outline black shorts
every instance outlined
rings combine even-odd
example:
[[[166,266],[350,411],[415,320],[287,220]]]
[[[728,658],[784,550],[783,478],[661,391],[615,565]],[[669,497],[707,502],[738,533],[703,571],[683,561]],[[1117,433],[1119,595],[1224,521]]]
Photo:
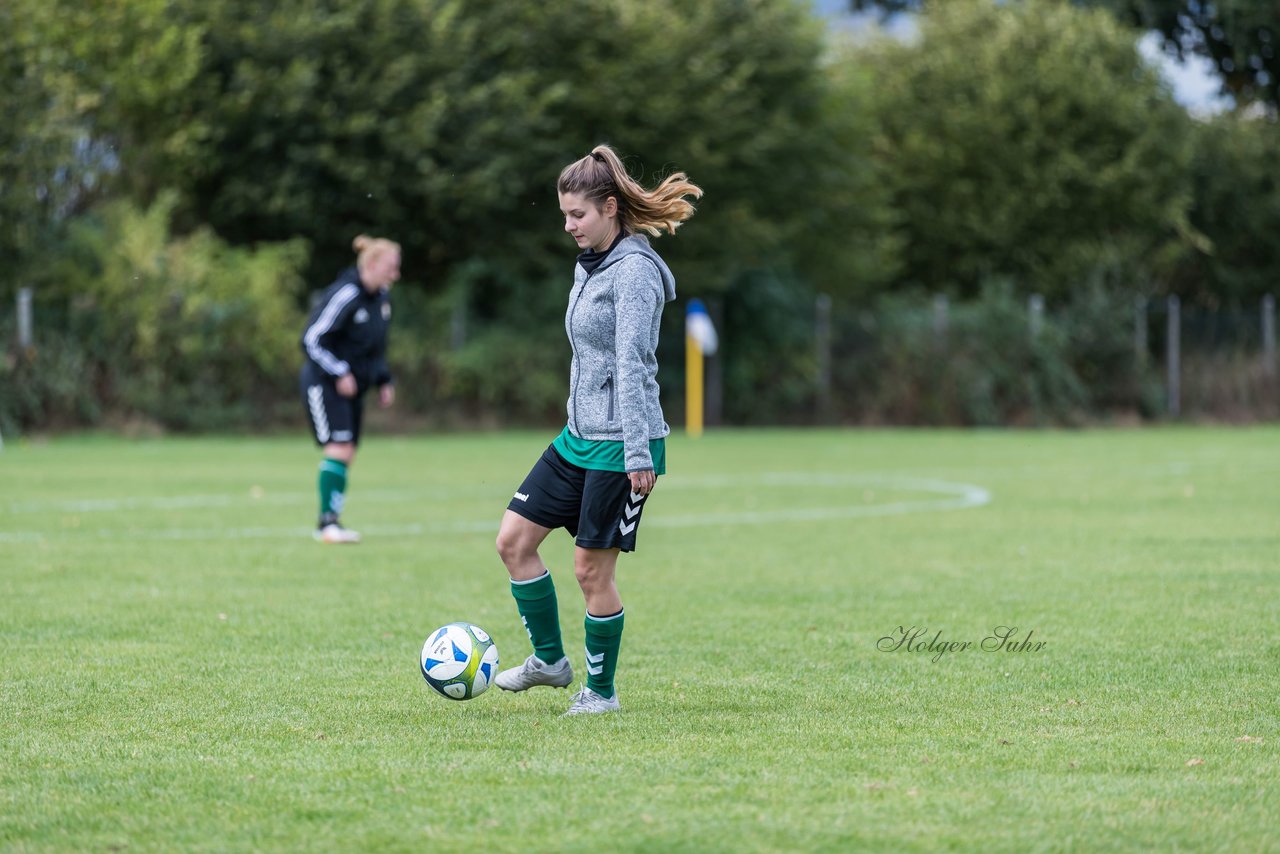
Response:
[[[598,549],[618,548],[625,552],[634,551],[642,512],[647,496],[632,493],[629,476],[625,473],[582,468],[567,461],[550,445],[524,480],[507,508],[542,527],[567,529],[579,547]]]
[[[322,446],[329,443],[347,443],[358,444],[360,436],[363,405],[361,396],[346,398],[338,393],[334,382],[330,380],[318,380],[304,376],[301,388],[303,401],[316,443]]]

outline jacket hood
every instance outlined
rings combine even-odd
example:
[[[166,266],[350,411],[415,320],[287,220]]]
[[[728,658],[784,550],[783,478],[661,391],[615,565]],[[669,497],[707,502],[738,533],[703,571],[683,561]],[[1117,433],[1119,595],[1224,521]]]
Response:
[[[608,255],[597,269],[603,269],[617,263],[627,256],[637,254],[642,255],[654,263],[660,274],[662,281],[666,303],[676,299],[675,281],[674,276],[667,265],[651,246],[647,237],[640,235],[630,235],[619,242]]]

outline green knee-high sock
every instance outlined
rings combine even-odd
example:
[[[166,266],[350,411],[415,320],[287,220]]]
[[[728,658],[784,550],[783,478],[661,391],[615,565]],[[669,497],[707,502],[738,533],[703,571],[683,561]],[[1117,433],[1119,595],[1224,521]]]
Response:
[[[586,656],[588,673],[587,686],[593,691],[603,697],[608,698],[615,695],[614,678],[624,624],[624,611],[619,611],[617,614],[598,618],[588,612],[585,619]]]
[[[348,466],[342,461],[326,458],[321,463],[319,468],[318,485],[320,511],[319,520],[321,526],[337,522],[344,505]]]
[[[549,572],[537,578],[524,582],[511,581],[511,591],[534,649],[535,655],[546,664],[553,664],[565,657],[559,624],[557,599],[553,582]]]

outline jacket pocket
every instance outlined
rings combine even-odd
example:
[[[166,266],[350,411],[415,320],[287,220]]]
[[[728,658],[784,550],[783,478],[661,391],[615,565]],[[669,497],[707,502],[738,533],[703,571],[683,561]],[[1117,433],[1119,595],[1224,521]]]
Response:
[[[615,420],[615,404],[613,383],[613,379],[610,373],[600,388],[606,392],[607,398],[607,423],[613,423]]]

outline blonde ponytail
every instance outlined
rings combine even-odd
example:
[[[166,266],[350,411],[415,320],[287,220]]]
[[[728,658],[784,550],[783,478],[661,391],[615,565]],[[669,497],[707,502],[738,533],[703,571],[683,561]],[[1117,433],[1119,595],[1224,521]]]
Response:
[[[357,254],[357,269],[363,273],[367,268],[369,264],[389,251],[400,253],[402,249],[398,243],[385,238],[372,237],[362,234],[356,236],[352,243],[353,249]]]

